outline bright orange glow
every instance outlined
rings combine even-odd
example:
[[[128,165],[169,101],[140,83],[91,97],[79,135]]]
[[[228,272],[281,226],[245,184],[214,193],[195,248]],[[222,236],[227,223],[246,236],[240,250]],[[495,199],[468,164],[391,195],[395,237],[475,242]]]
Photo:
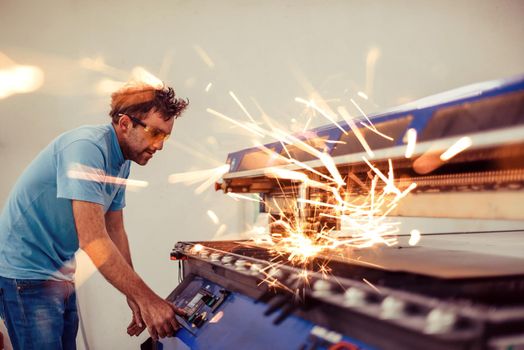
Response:
[[[8,97],[15,94],[28,93],[38,90],[43,85],[44,79],[44,73],[42,69],[36,66],[30,65],[21,65],[17,64],[8,57],[0,52],[0,99]]]

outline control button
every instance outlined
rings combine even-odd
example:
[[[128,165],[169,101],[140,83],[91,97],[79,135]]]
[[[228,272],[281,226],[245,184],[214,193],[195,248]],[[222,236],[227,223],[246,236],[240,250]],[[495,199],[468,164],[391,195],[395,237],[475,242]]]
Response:
[[[255,264],[257,263],[250,265],[250,271],[252,275],[256,275],[260,274],[263,268],[264,267],[260,264]]]
[[[272,267],[268,272],[268,277],[273,278],[279,280],[281,280],[283,276],[283,272],[279,269],[275,267]]]
[[[204,324],[206,320],[207,312],[204,312],[195,317],[192,323],[195,327],[200,328]]]
[[[332,287],[331,283],[325,280],[319,279],[314,283],[313,288],[313,295],[317,297],[321,297],[331,295],[332,293]]]
[[[242,270],[240,271],[246,270],[246,266],[248,262],[249,261],[242,259],[240,259],[235,262],[235,269],[238,270]]]
[[[347,289],[344,295],[344,304],[347,306],[357,307],[362,306],[366,304],[366,292],[362,290],[355,287],[350,287],[352,288]]]
[[[381,308],[381,317],[384,319],[392,319],[399,318],[405,315],[405,302],[394,297],[388,296],[382,301]]]
[[[428,315],[426,319],[426,323],[425,332],[429,334],[442,334],[448,332],[452,330],[457,320],[457,317],[455,313],[449,310],[447,310],[436,308],[431,311]]]
[[[228,255],[224,255],[221,260],[223,264],[228,265],[230,265],[234,259],[233,256]]]
[[[222,254],[216,253],[212,253],[210,256],[211,261],[215,262],[219,262],[222,256],[220,255]]]

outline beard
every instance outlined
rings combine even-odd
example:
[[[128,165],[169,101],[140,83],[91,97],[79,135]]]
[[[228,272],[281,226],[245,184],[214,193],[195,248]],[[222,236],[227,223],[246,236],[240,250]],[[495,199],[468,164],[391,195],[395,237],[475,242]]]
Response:
[[[120,146],[125,159],[130,160],[140,165],[146,165],[151,158],[154,152],[150,150],[148,146],[140,146],[138,140],[131,138],[129,141]]]

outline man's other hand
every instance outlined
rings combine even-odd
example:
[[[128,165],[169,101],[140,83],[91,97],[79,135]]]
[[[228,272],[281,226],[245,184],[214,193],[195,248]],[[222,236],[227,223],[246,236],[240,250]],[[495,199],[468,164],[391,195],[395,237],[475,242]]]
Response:
[[[146,327],[146,326],[141,316],[139,307],[138,306],[135,302],[128,298],[127,297],[127,302],[129,306],[132,311],[132,319],[130,323],[127,328],[127,333],[131,336],[139,336],[143,331]]]

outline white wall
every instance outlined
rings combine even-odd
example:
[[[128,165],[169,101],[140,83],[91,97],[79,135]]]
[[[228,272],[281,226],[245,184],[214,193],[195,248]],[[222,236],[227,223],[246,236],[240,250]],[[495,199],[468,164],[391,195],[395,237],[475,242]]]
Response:
[[[204,111],[208,106],[236,118],[246,118],[227,93],[233,90],[255,117],[260,116],[250,98],[255,97],[268,114],[288,126],[294,116],[301,124],[307,119],[302,107],[292,100],[297,96],[307,97],[313,87],[334,106],[345,104],[360,90],[368,92],[373,102],[363,103],[367,111],[376,110],[470,83],[524,73],[524,2],[520,1],[328,1],[309,0],[297,1],[172,1],[29,1],[1,0],[0,5],[0,52],[21,64],[37,65],[44,70],[44,85],[34,93],[16,95],[0,100],[0,162],[1,166],[0,203],[4,203],[10,189],[21,172],[42,147],[58,134],[82,124],[107,122],[109,96],[95,92],[100,79],[126,80],[133,66],[142,66],[174,86],[179,96],[190,97],[191,107],[175,125],[174,141],[145,168],[132,168],[132,178],[149,181],[150,187],[129,194],[125,218],[136,269],[160,295],[167,295],[176,285],[176,265],[169,261],[169,253],[175,241],[210,239],[218,227],[205,215],[208,209],[215,211],[230,233],[243,230],[238,204],[211,189],[200,196],[193,193],[194,187],[167,184],[167,178],[170,173],[209,168],[223,163],[229,151],[251,146],[250,137]],[[90,349],[135,349],[145,337],[130,340],[124,331],[131,317],[123,298],[99,276],[95,274],[79,287],[80,304]],[[101,57],[110,68],[98,72],[81,67],[79,62],[86,57]],[[210,68],[197,53],[196,45],[204,50],[215,64]],[[374,67],[365,63],[371,49],[380,54]],[[82,260],[80,265],[82,276],[86,276],[89,265]],[[210,81],[213,85],[208,93],[204,89]]]

